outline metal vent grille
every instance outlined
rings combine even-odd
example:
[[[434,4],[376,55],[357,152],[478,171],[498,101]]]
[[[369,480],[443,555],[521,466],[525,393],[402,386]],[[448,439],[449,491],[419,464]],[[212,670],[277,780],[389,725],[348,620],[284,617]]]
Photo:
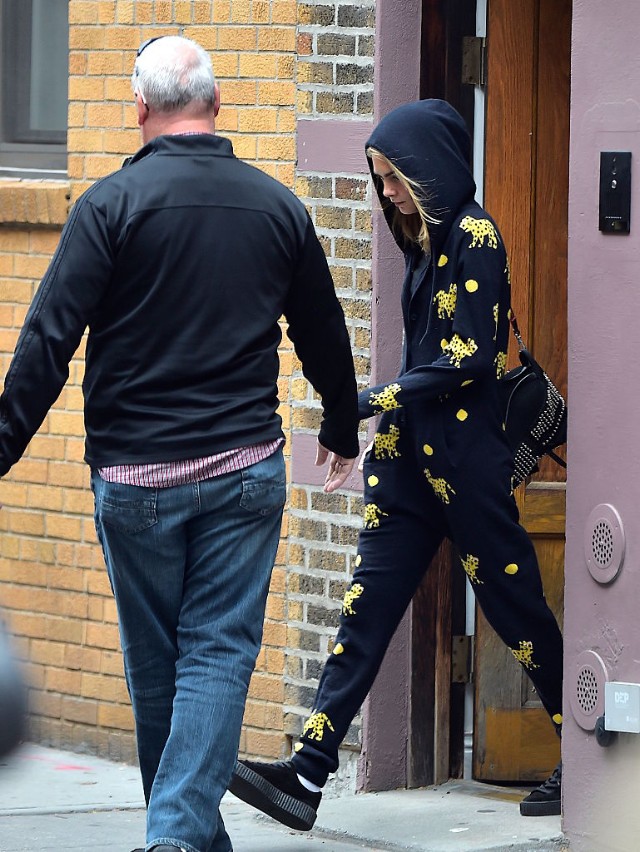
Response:
[[[584,729],[590,731],[594,730],[597,718],[604,713],[604,685],[609,679],[603,660],[596,652],[589,650],[579,654],[574,663],[572,684],[569,693],[570,704],[573,715],[577,723]]]
[[[578,673],[576,691],[577,701],[584,713],[588,714],[592,714],[597,706],[599,694],[598,679],[596,674],[592,667],[586,666]]]
[[[625,537],[621,519],[615,508],[609,504],[599,504],[590,514],[584,532],[584,553],[587,566],[590,573],[594,580],[603,584],[609,583],[617,577],[623,565],[625,550]]]
[[[596,525],[593,531],[592,538],[592,552],[594,560],[603,568],[608,566],[613,556],[614,550],[614,533],[609,523],[602,518]]]

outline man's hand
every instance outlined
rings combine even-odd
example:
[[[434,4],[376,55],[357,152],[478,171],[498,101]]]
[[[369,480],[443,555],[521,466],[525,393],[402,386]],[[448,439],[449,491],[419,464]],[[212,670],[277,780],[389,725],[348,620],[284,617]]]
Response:
[[[324,490],[326,493],[330,493],[341,487],[352,472],[356,458],[346,458],[329,451],[318,442],[315,464],[319,466],[323,465],[329,458],[329,465],[325,481]]]

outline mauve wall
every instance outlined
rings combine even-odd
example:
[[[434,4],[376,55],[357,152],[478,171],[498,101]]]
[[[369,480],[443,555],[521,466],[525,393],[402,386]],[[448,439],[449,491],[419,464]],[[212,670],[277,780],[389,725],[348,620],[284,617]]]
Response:
[[[571,145],[569,213],[569,399],[570,403],[565,612],[565,721],[563,735],[564,787],[564,828],[574,852],[629,852],[640,849],[640,734],[620,734],[610,749],[598,746],[592,727],[604,708],[604,681],[640,682],[640,359],[636,341],[640,319],[640,5],[639,0],[574,0],[572,68]],[[598,183],[600,151],[632,151],[632,190],[631,233],[626,236],[601,234],[598,229]]]

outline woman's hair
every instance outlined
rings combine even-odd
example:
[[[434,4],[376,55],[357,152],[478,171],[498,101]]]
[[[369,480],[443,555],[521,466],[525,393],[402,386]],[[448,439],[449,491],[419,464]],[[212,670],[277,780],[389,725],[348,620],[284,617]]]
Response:
[[[426,208],[428,192],[421,184],[408,177],[387,157],[375,148],[370,147],[365,151],[368,158],[376,156],[385,161],[396,176],[406,188],[417,210],[416,213],[407,215],[394,208],[392,215],[392,229],[394,234],[403,236],[406,241],[415,243],[425,252],[430,252],[430,239],[428,225],[439,225],[439,220],[432,215]],[[383,202],[383,209],[387,209],[390,203],[386,198]]]
[[[209,56],[201,46],[192,40],[177,36],[167,36],[158,39],[140,52],[135,63],[132,78],[133,91],[138,91],[145,104],[159,111],[168,113],[183,110],[192,102],[207,110],[213,108],[215,96],[215,78]]]

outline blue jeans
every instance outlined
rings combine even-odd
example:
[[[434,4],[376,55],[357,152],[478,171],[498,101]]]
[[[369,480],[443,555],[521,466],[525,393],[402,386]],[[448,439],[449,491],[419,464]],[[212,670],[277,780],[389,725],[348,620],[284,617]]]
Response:
[[[229,852],[232,848],[217,807],[230,779],[238,748],[247,689],[261,643],[263,620],[270,578],[279,540],[285,493],[284,461],[281,449],[268,458],[245,469],[194,484],[158,489],[108,483],[92,472],[96,524],[117,606],[126,677],[134,714],[141,774],[147,806],[147,848],[163,843],[184,847],[189,852]]]

